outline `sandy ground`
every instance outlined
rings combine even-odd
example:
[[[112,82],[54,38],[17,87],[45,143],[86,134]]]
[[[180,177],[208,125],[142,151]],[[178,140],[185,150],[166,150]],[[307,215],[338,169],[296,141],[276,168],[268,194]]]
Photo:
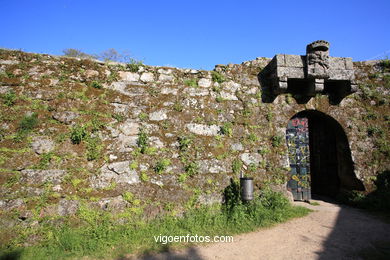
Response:
[[[317,200],[320,205],[314,206],[301,202],[295,202],[295,204],[308,207],[315,210],[307,216],[289,221],[271,228],[236,236],[233,243],[215,243],[193,247],[180,251],[168,252],[136,258],[132,257],[126,259],[140,259],[151,260],[174,259],[242,259],[248,260],[253,259],[376,259],[390,259],[390,224],[384,222],[377,218],[357,209]]]

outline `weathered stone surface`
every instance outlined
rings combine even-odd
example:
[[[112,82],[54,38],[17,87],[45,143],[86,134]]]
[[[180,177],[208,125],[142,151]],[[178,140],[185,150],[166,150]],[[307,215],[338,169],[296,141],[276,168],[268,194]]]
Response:
[[[112,106],[114,106],[114,112],[117,113],[122,114],[126,114],[130,112],[134,107],[137,107],[133,104],[125,104],[115,103],[111,103]]]
[[[87,78],[91,78],[99,76],[99,72],[95,70],[87,70],[85,71],[85,75]]]
[[[67,172],[64,170],[40,170],[26,169],[28,170],[23,170],[21,171],[22,177],[22,181],[27,183],[30,184],[42,184],[48,181],[52,182],[54,185],[59,184],[61,183],[63,178],[66,174]]]
[[[174,76],[170,75],[162,74],[160,74],[158,80],[162,82],[170,82],[174,80]]]
[[[62,123],[68,124],[68,125],[72,123],[74,120],[78,118],[79,114],[74,112],[68,111],[64,111],[66,112],[57,112],[53,113],[53,118],[61,122]]]
[[[157,72],[161,74],[167,75],[171,75],[173,72],[173,70],[172,69],[168,69],[160,68]]]
[[[139,133],[139,129],[140,125],[137,123],[131,120],[126,120],[126,121],[122,123],[119,127],[120,130],[124,135],[131,136],[137,135]]]
[[[173,88],[162,88],[161,90],[161,94],[167,95],[168,94],[177,95],[178,91],[177,89]]]
[[[289,201],[294,201],[294,200],[293,196],[291,192],[287,190],[287,184],[270,184],[269,186],[271,190],[282,193]]]
[[[212,80],[210,79],[205,78],[201,78],[198,82],[198,86],[203,88],[207,88],[211,87],[212,83]]]
[[[112,163],[108,165],[107,166],[108,169],[118,174],[125,174],[129,172],[128,170],[129,168],[129,162],[127,161],[122,161],[124,162],[120,162]]]
[[[191,123],[186,125],[187,129],[191,132],[199,135],[212,136],[216,136],[220,130],[220,127],[216,125],[207,125]]]
[[[152,136],[150,137],[149,138],[149,146],[154,147],[159,149],[165,147],[164,143],[157,137],[156,136]]]
[[[124,210],[127,206],[128,204],[129,203],[125,201],[122,196],[115,196],[117,197],[103,198],[97,202],[92,204],[99,207],[100,209],[105,210],[112,212],[120,212]]]
[[[262,158],[262,156],[260,154],[256,153],[243,153],[241,156],[241,160],[243,161],[245,165],[248,165],[253,164],[258,165]]]
[[[44,136],[37,136],[39,137],[34,137],[31,145],[34,152],[38,154],[47,153],[53,150],[55,145],[53,141],[48,137]]]
[[[217,194],[213,193],[215,194],[201,194],[198,198],[198,203],[203,205],[207,205],[220,204],[223,202],[223,195],[221,194]]]
[[[19,61],[17,60],[0,60],[0,64],[5,65],[12,65],[19,64]]]
[[[223,91],[220,92],[220,97],[224,99],[225,100],[238,100],[237,96],[231,93]]]
[[[79,206],[79,201],[75,200],[73,200],[61,199],[58,205],[58,214],[61,216],[67,216],[76,214],[78,210]]]
[[[149,114],[149,119],[152,121],[159,121],[164,120],[168,118],[167,113],[167,111],[165,110],[158,110],[160,111],[151,112],[153,113]]]
[[[119,184],[134,184],[140,182],[138,175],[136,171],[130,169],[129,164],[130,166],[130,161],[124,161],[120,162],[116,162],[105,165],[99,170],[101,170],[100,174],[90,177],[91,186],[94,188],[104,188],[109,186],[113,182]]]
[[[146,82],[151,82],[155,81],[154,76],[154,74],[149,72],[146,72],[142,74],[140,78],[141,81]]]
[[[205,96],[209,95],[209,91],[208,89],[192,88],[188,88],[183,92],[187,93],[190,96]]]
[[[233,81],[229,81],[227,82],[223,82],[221,85],[221,87],[225,90],[233,93],[240,89],[241,87],[241,85],[240,84]]]
[[[240,143],[235,143],[230,146],[231,150],[236,151],[243,151],[244,149],[243,145]]]
[[[23,208],[25,206],[25,202],[21,199],[14,199],[9,201],[1,200],[0,203],[0,209],[2,209],[6,211],[11,211],[11,210]]]
[[[119,76],[122,80],[127,81],[134,82],[139,81],[140,77],[141,76],[137,73],[130,72],[126,72],[120,71],[119,74]]]
[[[226,173],[227,171],[226,164],[225,166],[224,162],[216,159],[211,159],[209,160],[203,160],[198,162],[199,170],[200,173]]]

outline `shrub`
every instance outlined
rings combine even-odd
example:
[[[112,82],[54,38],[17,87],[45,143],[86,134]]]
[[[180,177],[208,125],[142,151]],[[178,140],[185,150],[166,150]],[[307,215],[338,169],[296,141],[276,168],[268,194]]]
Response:
[[[215,82],[220,83],[224,82],[225,81],[225,77],[221,74],[220,73],[215,71],[211,71],[212,80]]]
[[[276,192],[266,188],[261,194],[260,197],[260,201],[263,206],[268,209],[274,210],[278,208],[284,208],[288,206],[289,202],[287,198],[281,193],[280,192]]]
[[[116,114],[112,114],[112,118],[113,118],[119,122],[121,122],[125,121],[125,116],[123,114],[119,114],[115,113]]]
[[[103,87],[101,83],[97,81],[92,81],[90,85],[91,85],[91,87],[98,89],[102,89]]]
[[[137,144],[140,149],[141,153],[144,154],[146,153],[148,146],[149,148],[148,139],[149,141],[148,136],[144,129],[140,129],[140,130],[138,134]]]
[[[367,129],[367,135],[370,136],[370,137],[375,135],[376,136],[382,136],[383,134],[383,130],[380,128],[376,126],[369,126]]]
[[[380,63],[381,68],[382,67],[385,72],[388,71],[390,71],[390,59],[386,58],[387,59],[383,59]]]
[[[130,58],[130,62],[126,65],[127,69],[128,69],[132,72],[138,72],[139,68],[139,67],[143,65],[142,61],[138,61],[134,59]]]
[[[83,126],[76,124],[76,125],[72,127],[70,135],[71,142],[74,144],[80,144],[82,140],[84,140],[87,136],[87,132],[85,126]]]
[[[234,161],[233,159],[232,165],[232,169],[233,173],[238,174],[240,173],[243,165],[242,161],[239,159],[235,159]]]
[[[132,202],[134,198],[134,194],[130,192],[126,192],[122,194],[122,198],[126,201],[130,203]]]
[[[95,117],[95,118],[92,119],[90,123],[91,125],[91,132],[96,132],[104,128],[105,124],[104,122],[100,120]]]
[[[199,168],[196,162],[190,162],[189,164],[185,166],[185,170],[188,175],[189,176],[193,176],[198,173],[198,168]]]
[[[154,168],[155,172],[159,174],[160,174],[166,170],[169,165],[170,167],[171,161],[168,159],[160,159],[162,160],[158,161]]]
[[[178,112],[182,112],[184,107],[183,106],[181,102],[177,101],[176,101],[173,106],[173,109]]]
[[[148,114],[147,114],[143,112],[141,112],[138,117],[139,117],[140,120],[143,121],[147,119],[148,118]]]
[[[182,151],[186,151],[192,143],[193,142],[192,138],[184,136],[180,136],[182,137],[178,137],[179,147],[180,150]]]
[[[184,83],[186,85],[192,87],[198,87],[198,84],[196,79],[187,79],[189,80],[185,80]]]
[[[149,181],[150,178],[149,177],[146,173],[147,172],[141,172],[141,173],[140,177],[141,181],[145,182]]]
[[[247,138],[250,142],[254,142],[258,141],[258,137],[253,133],[250,133]]]
[[[78,49],[70,48],[66,48],[68,49],[64,49],[63,52],[64,56],[80,58],[88,58],[93,59],[91,58],[96,58],[96,56],[85,53]]]
[[[37,126],[38,122],[38,117],[36,113],[32,113],[31,115],[27,115],[23,117],[19,124],[19,131],[24,132],[26,132],[25,133],[30,131]]]
[[[99,158],[101,154],[102,146],[101,141],[99,137],[94,137],[92,138],[88,138],[87,141],[87,147],[86,156],[88,161],[90,161],[95,160]]]
[[[271,138],[272,146],[274,147],[278,147],[283,143],[284,137],[280,136],[274,136]]]
[[[9,91],[3,96],[4,104],[9,107],[14,105],[17,97],[14,91]]]
[[[232,137],[233,131],[232,127],[233,127],[232,123],[231,122],[227,122],[222,125],[224,126],[221,126],[221,134],[225,135],[229,137]]]

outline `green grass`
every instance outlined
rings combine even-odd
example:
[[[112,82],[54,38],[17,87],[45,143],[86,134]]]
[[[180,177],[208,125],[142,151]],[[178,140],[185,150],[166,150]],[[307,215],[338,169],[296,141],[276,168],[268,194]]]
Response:
[[[3,101],[6,106],[10,107],[14,105],[17,99],[17,97],[14,91],[8,91],[7,93],[3,95]]]
[[[262,227],[267,227],[295,217],[301,217],[307,214],[311,210],[301,207],[294,207],[280,194],[271,191],[267,191],[250,203],[243,204],[238,201],[234,205],[230,205],[201,207],[191,210],[181,218],[171,216],[167,216],[145,222],[139,218],[129,218],[138,208],[134,208],[133,213],[125,212],[114,216],[106,212],[100,212],[92,210],[85,206],[81,207],[78,213],[78,221],[68,221],[61,225],[47,225],[35,231],[42,239],[38,244],[28,247],[20,247],[31,234],[31,229],[19,228],[24,231],[20,237],[7,244],[3,244],[0,248],[2,252],[0,259],[8,259],[7,257],[15,256],[19,259],[78,259],[84,256],[117,258],[130,253],[141,254],[145,252],[158,251],[171,247],[180,247],[186,245],[175,243],[165,245],[155,242],[154,236],[165,235],[200,235],[204,236],[225,235],[232,235],[256,230]],[[123,224],[119,224],[114,221],[114,217],[128,217],[128,221]]]
[[[224,83],[222,82],[226,81],[225,77],[221,74],[220,73],[215,71],[211,71],[212,80],[215,82],[220,83]]]
[[[77,125],[77,124],[71,128],[70,138],[73,144],[80,144],[82,140],[84,140],[87,136],[87,131],[85,126]]]
[[[194,87],[198,87],[198,84],[196,79],[187,79],[189,80],[185,80],[184,83],[186,86]]]

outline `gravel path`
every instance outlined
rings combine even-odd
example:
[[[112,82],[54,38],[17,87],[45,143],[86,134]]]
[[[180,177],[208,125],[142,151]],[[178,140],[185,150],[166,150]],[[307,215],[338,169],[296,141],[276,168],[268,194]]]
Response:
[[[303,218],[295,219],[268,229],[263,229],[255,232],[234,236],[234,243],[217,243],[194,247],[183,250],[146,256],[137,259],[151,260],[172,259],[257,259],[351,259],[390,259],[390,225],[360,210],[321,201],[316,201],[321,205],[313,206],[306,203],[295,202],[295,204],[311,208],[315,211]]]

